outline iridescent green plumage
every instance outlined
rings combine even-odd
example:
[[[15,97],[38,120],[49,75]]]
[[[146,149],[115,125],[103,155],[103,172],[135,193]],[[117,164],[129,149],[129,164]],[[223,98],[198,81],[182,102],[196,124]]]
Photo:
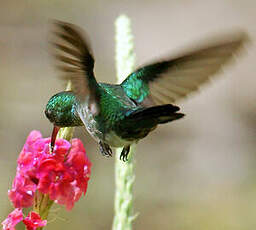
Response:
[[[178,112],[180,108],[171,104],[178,100],[185,97],[198,89],[200,85],[208,81],[211,76],[221,69],[222,65],[228,62],[244,43],[247,38],[245,34],[240,32],[232,34],[226,37],[222,37],[214,43],[206,45],[204,48],[199,48],[187,53],[174,56],[166,60],[151,64],[138,69],[132,73],[119,85],[101,83],[97,83],[93,72],[94,64],[92,53],[86,41],[81,34],[81,29],[74,25],[62,22],[56,22],[57,27],[56,36],[59,41],[54,41],[55,52],[54,56],[58,62],[57,67],[65,74],[62,78],[71,80],[73,88],[71,92],[62,92],[52,97],[47,104],[45,113],[49,120],[54,124],[53,141],[57,131],[56,127],[77,126],[84,125],[88,131],[95,139],[99,143],[102,154],[110,156],[112,152],[110,147],[124,147],[121,157],[126,160],[129,150],[129,146],[133,143],[145,137],[160,124],[166,123],[181,118],[185,115]]]
[[[60,127],[65,127],[82,126],[83,124],[76,110],[77,107],[79,102],[76,97],[72,92],[68,91],[64,91],[57,94],[50,98],[45,110],[45,113],[48,119],[56,125]]]
[[[169,105],[165,107],[162,106],[162,110],[150,110],[136,104],[127,96],[120,85],[113,85],[101,83],[99,84],[100,90],[100,98],[99,105],[100,113],[94,117],[96,124],[96,129],[101,133],[115,132],[120,138],[125,139],[130,142],[143,138],[156,127],[158,123],[162,123],[183,117],[183,114],[177,113],[178,107]],[[80,102],[73,92],[63,91],[53,96],[49,101],[46,107],[45,114],[49,120],[59,127],[83,126],[83,123],[76,109],[80,106]],[[111,144],[117,147],[118,147],[118,144]]]

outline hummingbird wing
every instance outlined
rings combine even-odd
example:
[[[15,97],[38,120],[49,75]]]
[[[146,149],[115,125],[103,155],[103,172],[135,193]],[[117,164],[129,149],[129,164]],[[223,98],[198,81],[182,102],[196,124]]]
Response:
[[[99,109],[96,108],[98,97],[97,92],[98,84],[95,78],[93,70],[94,66],[94,59],[89,45],[87,41],[83,35],[80,28],[72,24],[60,21],[55,21],[56,29],[54,32],[55,36],[55,40],[51,42],[53,44],[54,50],[53,54],[57,62],[57,68],[64,73],[61,78],[66,80],[67,79],[71,80],[72,84],[72,90],[82,103],[90,101],[90,103],[95,105],[93,109]]]
[[[210,77],[220,70],[222,66],[232,59],[232,58],[247,40],[247,35],[241,32],[239,33],[231,34],[225,37],[220,37],[218,43],[216,40],[211,44],[195,49],[182,55],[178,55],[175,57],[165,61],[162,61],[148,65],[138,69],[127,77],[121,84],[121,85],[128,97],[140,104],[141,103],[146,106],[169,104],[174,102],[179,99],[186,97],[190,93],[197,90],[200,85],[208,81]]]

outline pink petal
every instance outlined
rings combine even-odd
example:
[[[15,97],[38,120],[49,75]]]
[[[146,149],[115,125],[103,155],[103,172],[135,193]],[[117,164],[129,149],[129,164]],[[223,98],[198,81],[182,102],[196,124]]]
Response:
[[[27,229],[28,230],[35,230],[39,227],[42,227],[46,226],[47,222],[47,220],[42,220],[39,214],[33,211],[29,213],[27,217],[23,220],[23,223],[26,225]]]
[[[17,174],[14,180],[12,187],[12,189],[8,191],[8,195],[13,204],[16,208],[23,208],[32,206],[33,203],[34,193],[36,189],[36,185],[28,178],[21,176],[23,175]]]
[[[3,228],[3,230],[15,230],[15,226],[20,222],[23,220],[23,214],[21,209],[20,208],[16,208],[15,210],[10,213],[6,219],[2,222]]]

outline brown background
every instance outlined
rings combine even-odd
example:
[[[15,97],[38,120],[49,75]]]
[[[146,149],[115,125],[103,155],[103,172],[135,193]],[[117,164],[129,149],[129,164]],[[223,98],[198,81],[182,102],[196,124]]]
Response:
[[[135,210],[140,214],[134,225],[134,229],[228,230],[251,230],[256,228],[256,100],[255,56],[256,20],[255,11],[256,3],[252,0],[199,0],[119,1],[115,0],[101,1],[78,0],[74,1],[62,0],[29,0],[1,1],[0,14],[0,184],[0,217],[2,221],[12,208],[7,197],[7,191],[15,174],[16,159],[29,132],[33,129],[41,130],[44,136],[49,136],[52,128],[43,113],[45,104],[51,95],[63,89],[63,85],[59,82],[47,50],[47,43],[49,28],[49,19],[59,19],[77,24],[85,28],[90,37],[96,60],[96,76],[100,81],[115,82],[114,55],[114,20],[120,13],[125,13],[131,18],[135,42],[135,47],[138,66],[160,57],[168,56],[173,51],[223,32],[239,28],[247,30],[253,42],[245,54],[238,58],[235,64],[226,68],[212,84],[206,86],[204,91],[179,105],[187,115],[185,119],[160,127],[147,138],[139,143],[136,159]],[[64,208],[54,207],[47,229],[91,229],[110,229],[113,215],[114,177],[114,159],[106,159],[101,156],[95,143],[82,128],[78,128],[75,135],[82,139],[93,164],[92,173],[86,197],[82,198],[71,212],[67,212]]]

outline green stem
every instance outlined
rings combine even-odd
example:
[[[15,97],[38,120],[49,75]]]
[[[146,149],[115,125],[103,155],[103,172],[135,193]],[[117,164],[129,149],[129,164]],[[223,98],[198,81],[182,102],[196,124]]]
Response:
[[[130,151],[128,162],[123,162],[118,159],[123,148],[117,148],[115,156],[115,181],[116,185],[115,198],[115,210],[113,223],[112,230],[132,230],[132,222],[135,218],[133,211],[133,186],[135,178],[134,169],[134,159],[135,147],[133,144]],[[116,58],[117,78],[118,83],[122,82],[126,76],[132,72],[134,68],[135,60],[135,56],[133,48],[133,37],[131,31],[131,26],[129,18],[126,16],[122,15],[117,18],[116,23]]]

